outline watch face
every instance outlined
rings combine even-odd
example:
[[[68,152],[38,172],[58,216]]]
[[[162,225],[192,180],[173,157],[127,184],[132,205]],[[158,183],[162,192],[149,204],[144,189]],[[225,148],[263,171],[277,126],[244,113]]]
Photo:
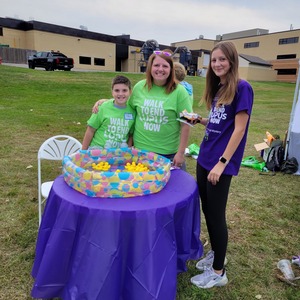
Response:
[[[219,160],[223,163],[225,164],[227,161],[224,157],[220,157],[220,159]]]

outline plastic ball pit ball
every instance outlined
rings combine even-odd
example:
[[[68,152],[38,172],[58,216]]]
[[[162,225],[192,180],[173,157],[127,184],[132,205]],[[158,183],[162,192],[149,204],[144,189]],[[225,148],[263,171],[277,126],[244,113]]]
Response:
[[[65,182],[74,189],[90,197],[122,198],[140,196],[159,192],[167,183],[170,177],[170,171],[171,163],[169,159],[155,153],[136,149],[124,148],[119,149],[111,148],[107,149],[81,150],[70,156],[66,156],[63,160],[63,174]]]

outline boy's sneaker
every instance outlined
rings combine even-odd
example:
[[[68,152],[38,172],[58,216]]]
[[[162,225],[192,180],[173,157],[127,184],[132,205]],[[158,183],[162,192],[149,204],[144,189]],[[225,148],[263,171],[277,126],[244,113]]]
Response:
[[[209,251],[208,251],[205,257],[197,262],[196,267],[198,269],[201,271],[205,271],[204,270],[212,267],[214,259],[214,252],[215,251],[211,250]],[[227,263],[227,259],[225,256],[224,265],[224,267]]]
[[[215,286],[223,286],[227,284],[228,283],[228,279],[226,274],[226,270],[224,268],[223,274],[221,275],[216,274],[212,268],[208,268],[201,274],[195,276],[191,278],[191,282],[195,285],[200,288],[206,289],[207,288],[211,288]]]

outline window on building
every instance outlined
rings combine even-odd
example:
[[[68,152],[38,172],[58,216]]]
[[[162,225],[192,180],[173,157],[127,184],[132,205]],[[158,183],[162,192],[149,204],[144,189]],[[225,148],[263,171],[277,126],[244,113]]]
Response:
[[[103,66],[105,66],[105,59],[101,58],[94,58],[94,65]]]
[[[289,38],[279,39],[279,45],[288,44],[298,43],[299,37],[291,37],[293,38]]]
[[[244,43],[244,48],[252,48],[259,47],[259,42],[252,42],[248,43]]]
[[[296,75],[297,73],[297,69],[278,69],[277,72],[278,75]]]
[[[79,56],[79,64],[91,65],[91,57]]]
[[[277,55],[277,58],[278,60],[283,59],[292,59],[296,58],[296,54],[287,54],[283,55]]]
[[[3,27],[0,27],[0,36],[3,36]]]

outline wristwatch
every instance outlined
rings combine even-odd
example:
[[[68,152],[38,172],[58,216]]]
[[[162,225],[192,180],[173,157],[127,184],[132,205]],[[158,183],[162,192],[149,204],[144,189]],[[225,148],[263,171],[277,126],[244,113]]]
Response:
[[[229,160],[228,160],[222,156],[219,158],[219,161],[226,165],[229,163]]]

